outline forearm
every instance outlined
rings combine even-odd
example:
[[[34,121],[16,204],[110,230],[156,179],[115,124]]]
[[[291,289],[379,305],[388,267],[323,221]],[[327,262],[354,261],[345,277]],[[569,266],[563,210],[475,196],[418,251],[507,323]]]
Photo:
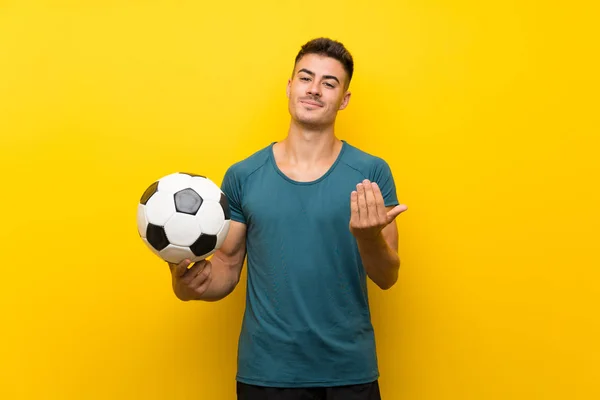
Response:
[[[208,286],[205,292],[200,296],[198,300],[207,301],[217,301],[222,299],[233,292],[239,281],[239,273],[243,259],[239,261],[234,261],[228,260],[217,251],[210,260],[212,265],[212,268]]]
[[[390,288],[397,282],[400,263],[400,259],[398,253],[389,246],[382,234],[380,234],[371,239],[362,239],[357,240],[358,247],[362,261],[364,267],[368,276],[381,288],[385,290]]]

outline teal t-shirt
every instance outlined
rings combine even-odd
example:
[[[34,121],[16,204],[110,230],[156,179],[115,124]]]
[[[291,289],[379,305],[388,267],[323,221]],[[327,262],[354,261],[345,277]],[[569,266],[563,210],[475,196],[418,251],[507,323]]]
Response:
[[[368,301],[366,276],[354,237],[349,231],[350,194],[364,178],[377,182],[381,189],[386,206],[398,204],[395,185],[389,166],[383,159],[369,154],[343,141],[342,149],[335,162],[323,176],[311,182],[297,182],[287,177],[276,165],[272,150],[273,143],[230,167],[224,176],[222,188],[230,203],[231,219],[247,225],[247,285],[246,306],[239,339],[237,380],[248,384],[283,387],[330,386],[372,382],[379,377],[376,348]]]

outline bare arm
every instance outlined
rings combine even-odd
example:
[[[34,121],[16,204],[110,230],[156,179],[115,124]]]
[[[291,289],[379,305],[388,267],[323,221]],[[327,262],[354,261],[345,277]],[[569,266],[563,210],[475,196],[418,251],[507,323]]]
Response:
[[[369,278],[374,282],[382,289],[389,289],[397,282],[400,265],[400,258],[398,254],[398,233],[396,224],[394,220],[382,229],[381,233],[370,239],[358,239],[357,243],[363,264]],[[394,207],[388,207],[387,210],[391,210]]]
[[[188,269],[190,262],[184,261],[177,265],[169,263],[172,275],[173,290],[177,297],[183,301],[195,300],[210,301],[216,301],[224,298],[234,290],[239,281],[246,253],[246,225],[232,220],[228,234],[220,249],[215,252],[210,259],[198,262]]]
[[[392,287],[397,282],[400,260],[398,253],[398,233],[395,218],[408,208],[404,205],[400,205],[393,207],[385,207],[381,192],[377,184],[366,180],[357,185],[357,190],[351,193],[351,214],[350,229],[356,238],[359,251],[365,270],[371,280],[384,290]]]

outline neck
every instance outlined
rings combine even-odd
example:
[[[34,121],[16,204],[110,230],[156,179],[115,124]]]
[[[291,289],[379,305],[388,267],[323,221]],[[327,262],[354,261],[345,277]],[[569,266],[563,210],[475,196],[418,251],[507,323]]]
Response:
[[[292,121],[289,128],[287,137],[281,142],[283,153],[288,162],[295,164],[313,164],[321,160],[327,160],[333,157],[338,153],[342,143],[335,135],[333,126],[319,127],[308,127]]]

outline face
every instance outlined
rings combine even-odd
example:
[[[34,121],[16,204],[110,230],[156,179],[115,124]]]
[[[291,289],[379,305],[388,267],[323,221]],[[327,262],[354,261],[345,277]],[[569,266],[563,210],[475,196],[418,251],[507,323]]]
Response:
[[[293,119],[304,125],[315,127],[323,127],[334,124],[338,112],[346,107],[350,98],[350,94],[346,89],[348,76],[340,62],[335,59],[315,54],[308,54],[301,58],[295,67],[293,77],[288,81],[287,92],[289,111]]]

